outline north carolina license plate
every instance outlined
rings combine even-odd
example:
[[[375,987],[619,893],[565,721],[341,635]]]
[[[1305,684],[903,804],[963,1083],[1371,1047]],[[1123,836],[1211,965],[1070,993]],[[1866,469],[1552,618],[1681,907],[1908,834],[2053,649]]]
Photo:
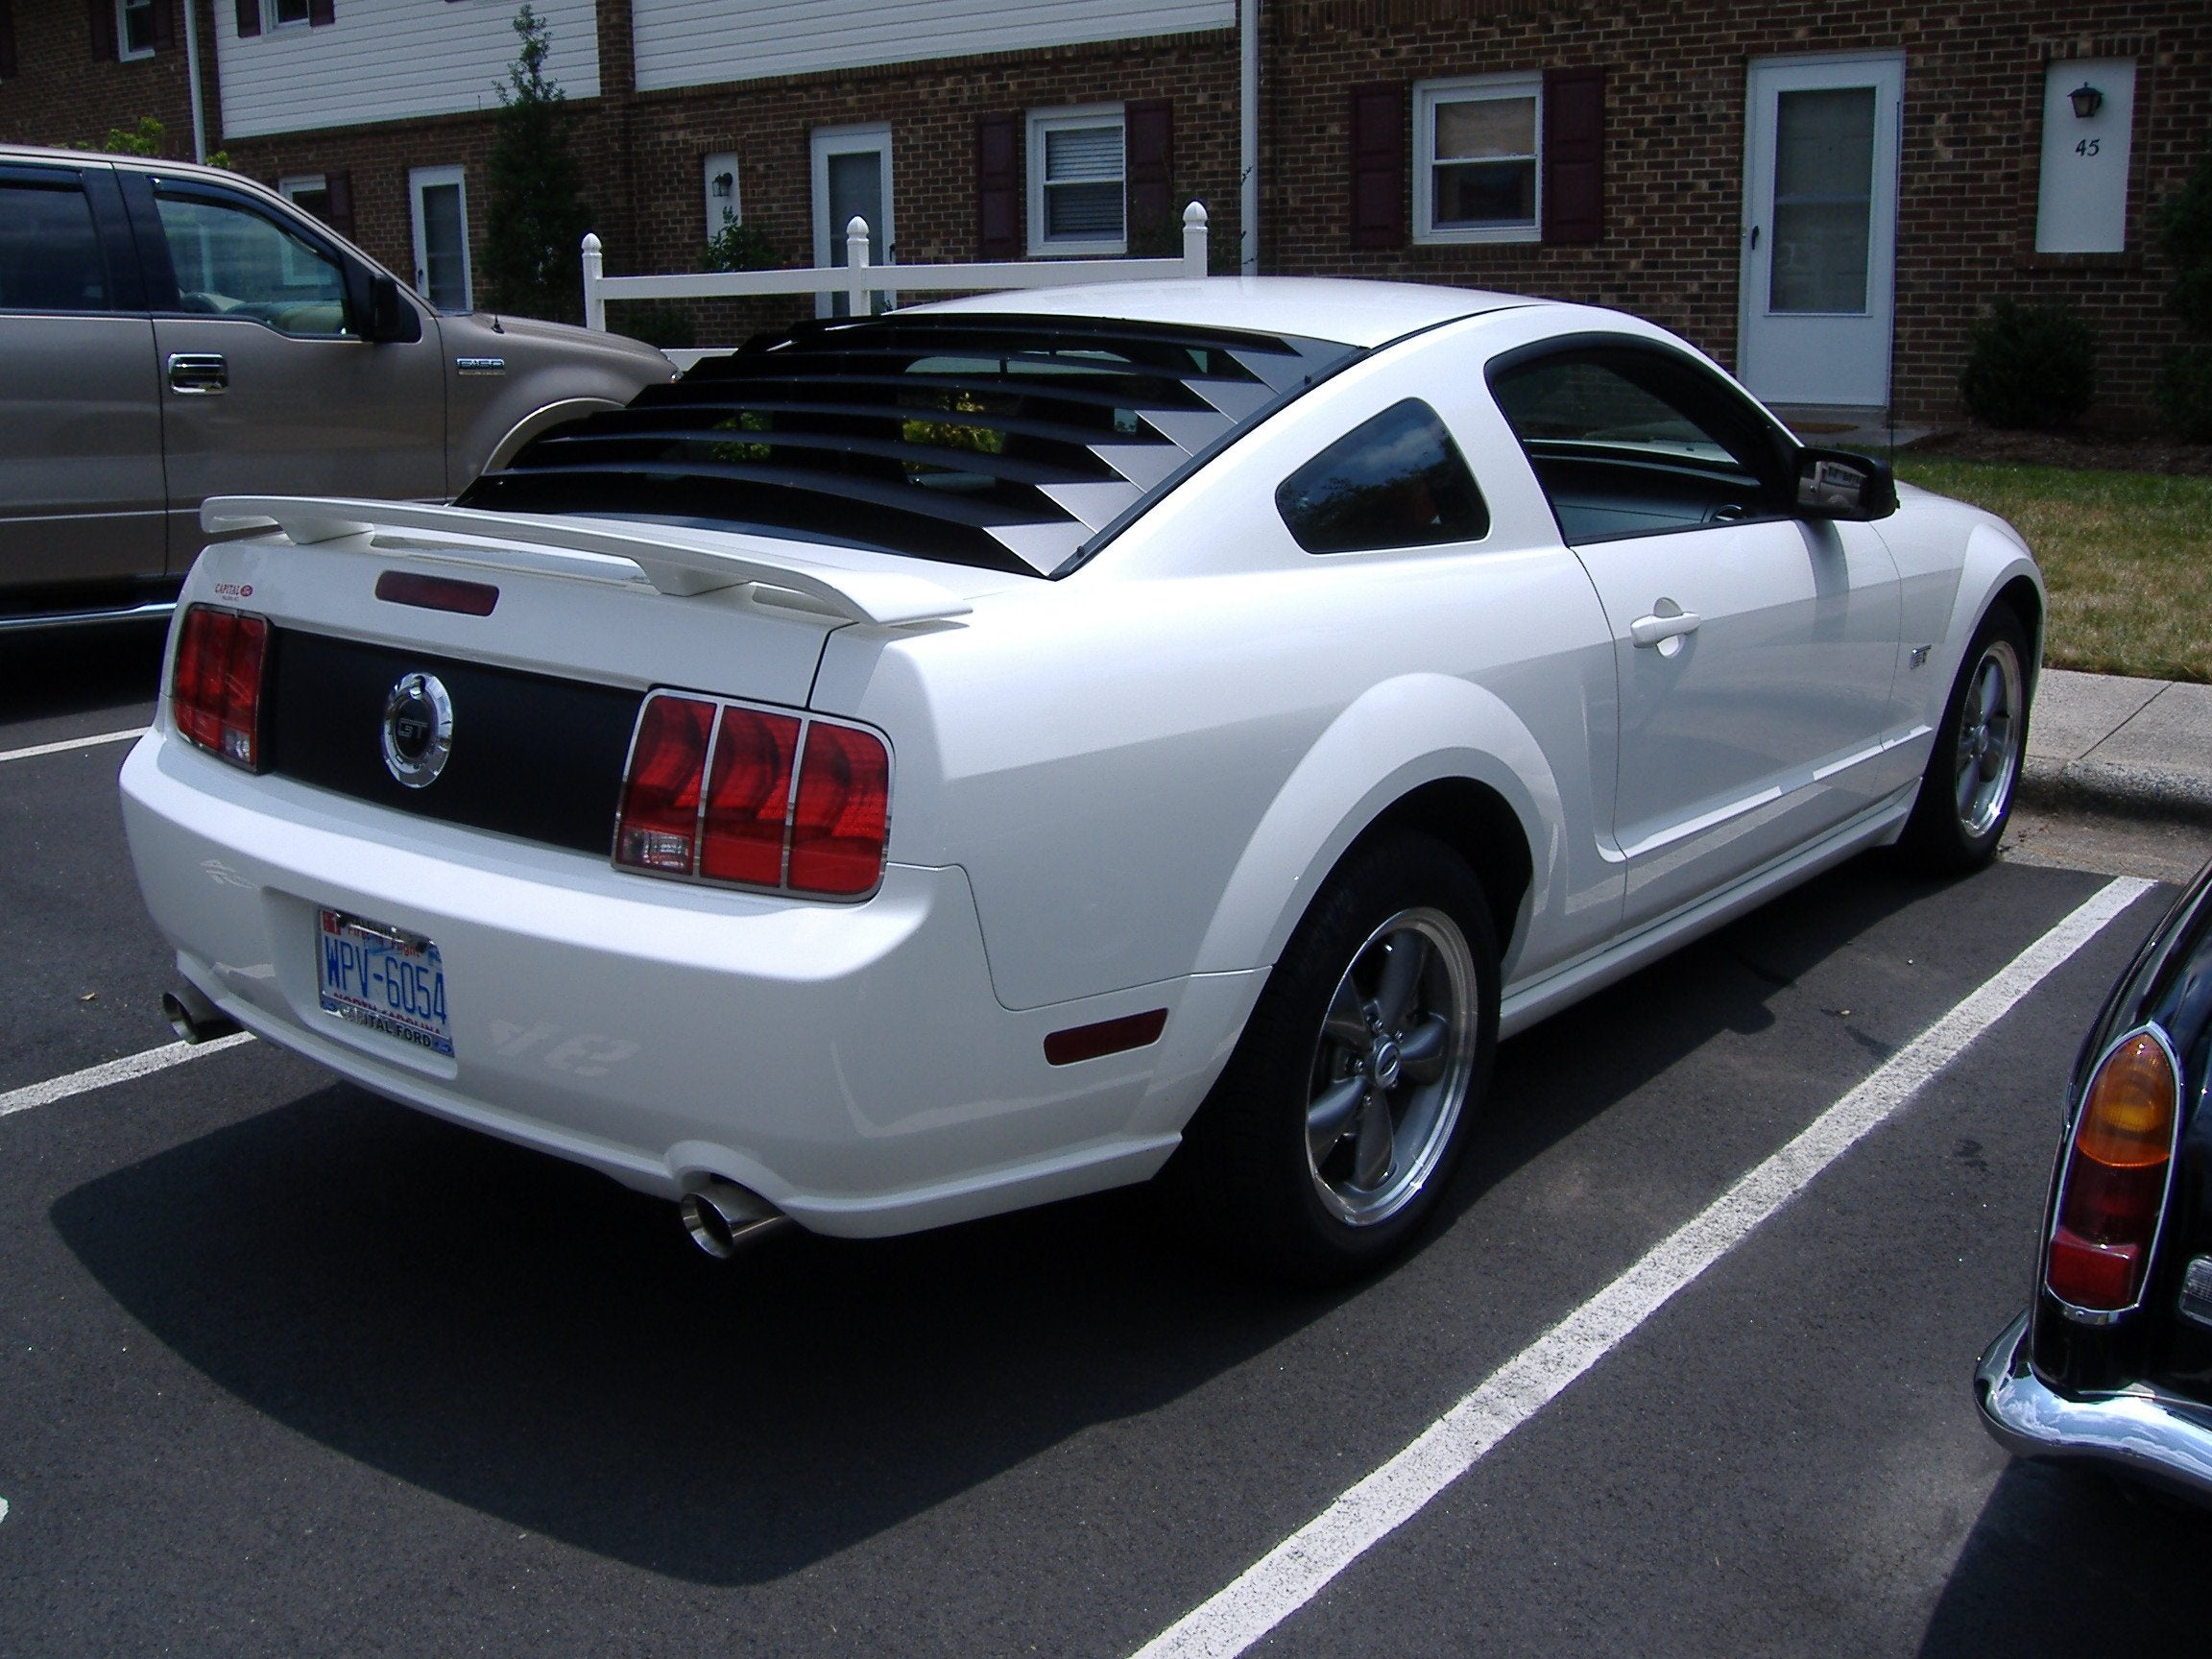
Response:
[[[341,1018],[449,1057],[453,1055],[444,974],[439,950],[429,939],[324,908],[320,913],[320,1007]]]

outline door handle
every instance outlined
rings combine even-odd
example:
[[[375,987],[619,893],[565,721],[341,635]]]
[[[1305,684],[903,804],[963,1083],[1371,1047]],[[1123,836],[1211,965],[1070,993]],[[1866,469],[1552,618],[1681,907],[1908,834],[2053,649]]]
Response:
[[[186,395],[212,395],[224,393],[228,386],[226,358],[220,353],[170,353],[166,360],[168,381],[172,391]]]
[[[1756,251],[1759,245],[1760,233],[1760,227],[1755,225],[1750,228],[1749,239],[1749,246],[1752,251]]]
[[[1632,643],[1638,647],[1662,647],[1667,642],[1695,633],[1702,623],[1697,613],[1683,612],[1677,608],[1637,618],[1631,622],[1629,631]],[[1661,600],[1660,606],[1670,606],[1671,602]]]

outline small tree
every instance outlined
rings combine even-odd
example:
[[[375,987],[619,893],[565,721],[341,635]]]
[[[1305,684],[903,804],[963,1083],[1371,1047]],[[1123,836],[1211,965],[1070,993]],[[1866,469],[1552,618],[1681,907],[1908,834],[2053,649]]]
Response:
[[[503,87],[488,164],[489,189],[483,266],[487,301],[493,308],[552,320],[574,321],[582,317],[580,242],[589,224],[589,211],[581,198],[581,172],[570,147],[570,117],[561,86],[544,72],[550,49],[550,27],[525,3],[512,24],[521,43]]]

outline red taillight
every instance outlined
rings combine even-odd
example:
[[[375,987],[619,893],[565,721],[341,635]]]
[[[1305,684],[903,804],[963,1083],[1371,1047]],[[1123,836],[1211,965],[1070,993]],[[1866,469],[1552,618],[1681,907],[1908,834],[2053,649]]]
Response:
[[[790,803],[792,768],[801,730],[799,719],[726,706],[715,743],[708,795],[705,840],[700,874],[711,879],[775,887],[782,879],[782,857]]]
[[[2148,1029],[2126,1037],[2107,1053],[2091,1078],[2066,1155],[2045,1266],[2045,1285],[2059,1301],[2088,1313],[2113,1313],[2132,1309],[2140,1300],[2161,1217],[2178,1119],[2178,1085],[2173,1057],[2163,1042]]]
[[[837,895],[854,895],[874,888],[881,873],[887,829],[888,796],[888,755],[879,739],[865,731],[816,722],[809,728],[793,813],[789,884],[796,889]]]
[[[717,705],[702,700],[672,696],[649,698],[640,714],[623,789],[614,851],[615,863],[666,874],[695,874],[702,781]]]
[[[864,730],[700,698],[661,693],[648,698],[635,736],[614,839],[617,865],[671,876],[845,897],[868,894],[880,879],[887,832],[889,754],[880,737]]]
[[[263,617],[195,605],[186,611],[179,633],[172,683],[172,712],[180,733],[194,744],[248,770],[257,770],[260,762],[259,710],[269,626]]]

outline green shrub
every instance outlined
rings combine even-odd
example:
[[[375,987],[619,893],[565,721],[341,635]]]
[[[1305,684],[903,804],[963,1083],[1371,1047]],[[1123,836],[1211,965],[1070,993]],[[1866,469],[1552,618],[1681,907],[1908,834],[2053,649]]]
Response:
[[[2212,347],[2193,345],[2180,347],[2168,353],[2155,379],[2154,395],[2162,428],[2187,442],[2212,443]]]
[[[2094,331],[2063,302],[2031,307],[2006,296],[1995,301],[1989,315],[1977,322],[1970,335],[1968,359],[1961,378],[1961,396],[1970,414],[1995,427],[2047,430],[2073,424],[2087,408],[2093,396],[2097,341]]]
[[[2163,250],[2176,270],[2168,302],[2191,333],[2212,337],[2212,153],[2199,161],[2180,192],[2162,203],[2156,216]]]
[[[757,225],[739,221],[725,208],[722,227],[707,241],[702,267],[709,272],[740,272],[778,269],[783,264],[781,251]]]
[[[661,349],[686,349],[695,346],[695,325],[689,306],[680,301],[611,301],[610,329]]]

